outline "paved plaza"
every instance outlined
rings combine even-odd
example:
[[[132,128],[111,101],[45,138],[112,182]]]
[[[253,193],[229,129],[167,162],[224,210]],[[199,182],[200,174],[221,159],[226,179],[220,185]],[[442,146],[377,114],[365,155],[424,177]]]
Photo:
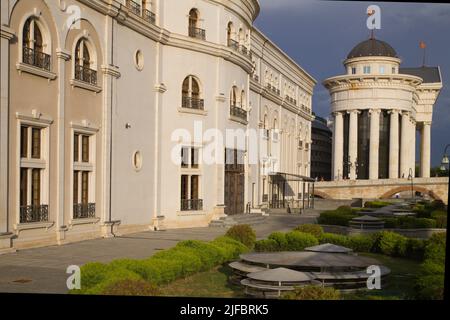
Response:
[[[120,258],[127,258],[140,259],[149,257],[159,250],[167,249],[176,245],[178,241],[189,240],[202,240],[209,241],[225,233],[227,229],[223,228],[192,228],[190,229],[180,229],[158,232],[150,231],[113,238],[91,240],[59,246],[55,246],[24,250],[9,254],[0,255],[0,292],[33,293],[67,293],[66,280],[68,276],[65,271],[69,265],[82,265],[88,262],[108,262]],[[268,216],[265,223],[253,226],[258,239],[265,238],[273,231],[288,231],[300,224],[309,223],[315,220],[314,215],[305,216],[291,215]]]

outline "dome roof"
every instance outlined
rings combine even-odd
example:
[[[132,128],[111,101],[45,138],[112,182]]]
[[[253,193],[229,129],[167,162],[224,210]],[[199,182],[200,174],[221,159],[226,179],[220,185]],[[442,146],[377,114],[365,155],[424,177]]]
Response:
[[[360,57],[380,56],[387,57],[392,57],[397,58],[397,54],[394,48],[387,43],[383,41],[372,38],[360,43],[354,47],[348,55],[347,58],[348,59]]]

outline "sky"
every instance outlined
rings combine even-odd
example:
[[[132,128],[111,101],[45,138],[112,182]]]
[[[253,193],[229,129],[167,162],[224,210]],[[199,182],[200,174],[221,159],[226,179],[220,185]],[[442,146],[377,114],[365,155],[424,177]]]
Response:
[[[330,100],[328,92],[322,85],[322,81],[329,77],[343,74],[345,71],[342,63],[349,52],[356,44],[369,38],[370,32],[366,27],[367,7],[373,3],[381,7],[381,30],[375,30],[375,38],[388,42],[395,49],[402,60],[402,67],[418,67],[422,65],[423,52],[419,47],[419,42],[423,40],[427,44],[426,66],[440,66],[444,85],[434,109],[432,128],[432,166],[440,165],[445,145],[450,143],[450,89],[447,82],[450,77],[450,43],[448,39],[450,31],[450,4],[369,2],[349,1],[293,0],[260,0],[261,12],[255,23],[256,26],[303,68],[317,80],[313,98],[313,110],[318,116],[330,117]],[[420,158],[418,137],[416,151],[416,161]]]

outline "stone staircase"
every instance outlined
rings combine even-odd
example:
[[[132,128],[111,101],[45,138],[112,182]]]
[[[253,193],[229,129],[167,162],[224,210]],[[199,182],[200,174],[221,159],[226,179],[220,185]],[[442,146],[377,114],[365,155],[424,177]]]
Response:
[[[236,225],[246,224],[251,225],[255,225],[262,224],[266,221],[266,216],[262,213],[253,213],[249,214],[243,214],[226,216],[221,218],[217,220],[212,220],[209,225],[209,227],[220,227],[227,228]]]

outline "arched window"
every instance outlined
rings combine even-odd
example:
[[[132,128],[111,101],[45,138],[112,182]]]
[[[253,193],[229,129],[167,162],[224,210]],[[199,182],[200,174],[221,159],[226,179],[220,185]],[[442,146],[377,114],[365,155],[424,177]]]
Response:
[[[184,79],[182,86],[182,107],[191,109],[204,110],[204,101],[201,97],[200,85],[198,80],[193,76],[189,76]]]
[[[42,31],[37,18],[31,17],[25,22],[23,30],[22,50],[22,59],[23,63],[27,64],[44,69],[50,71],[50,55],[44,52],[44,48],[45,46]]]
[[[229,22],[227,28],[227,43],[229,47],[231,45],[231,41],[233,36],[234,31],[234,27],[232,22]]]
[[[233,87],[230,94],[230,106],[232,107],[236,107],[237,105],[237,88],[238,87],[234,86]]]
[[[239,37],[238,41],[240,45],[243,45],[244,40],[245,40],[244,32],[242,28],[240,28],[239,31]]]
[[[93,85],[97,85],[97,73],[95,69],[94,62],[92,59],[92,53],[90,52],[88,40],[82,37],[77,43],[75,49],[75,79],[81,81],[86,82]]]
[[[244,90],[242,90],[241,95],[241,108],[245,110],[246,108],[246,94]]]
[[[239,120],[247,121],[247,111],[242,108],[242,102],[243,104],[242,95],[239,97],[241,100],[241,107],[238,106],[238,88],[234,85],[233,87],[230,94],[230,114],[232,117],[239,118]]]
[[[189,36],[191,37],[200,39],[205,40],[206,36],[206,31],[200,28],[199,27],[199,11],[196,9],[191,9],[189,13]]]

